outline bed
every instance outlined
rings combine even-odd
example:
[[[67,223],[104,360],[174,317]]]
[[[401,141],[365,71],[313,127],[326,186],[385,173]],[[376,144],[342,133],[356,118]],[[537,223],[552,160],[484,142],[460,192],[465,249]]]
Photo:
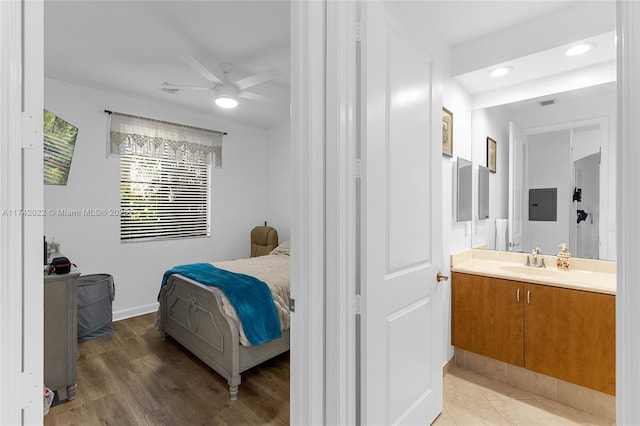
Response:
[[[251,345],[236,311],[223,291],[216,287],[204,285],[189,277],[167,271],[168,277],[159,294],[158,328],[163,332],[163,338],[169,335],[219,374],[226,379],[229,385],[230,399],[236,401],[241,380],[241,373],[271,358],[289,350],[289,282],[290,272],[289,242],[287,241],[271,251],[267,250],[255,257],[212,263],[216,268],[255,277],[269,286],[278,318],[281,337],[256,345]]]

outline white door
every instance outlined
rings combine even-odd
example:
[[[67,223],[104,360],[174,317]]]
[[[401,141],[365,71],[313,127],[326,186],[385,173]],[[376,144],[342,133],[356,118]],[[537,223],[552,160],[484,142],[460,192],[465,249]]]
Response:
[[[524,208],[527,197],[526,191],[527,163],[527,153],[526,138],[519,128],[513,122],[509,122],[509,198],[508,203],[509,215],[508,219],[509,251],[523,251],[524,247],[523,243],[524,237],[524,220],[526,220]]]
[[[599,152],[582,158],[574,162],[575,187],[580,189],[580,196],[579,201],[574,201],[572,207],[570,219],[575,225],[576,229],[576,240],[574,252],[574,256],[582,258],[599,259],[599,240],[600,170],[601,154]],[[581,217],[579,213],[586,215]]]
[[[363,303],[361,372],[362,376],[361,423],[366,425],[391,424],[430,424],[442,410],[443,317],[436,276],[442,267],[441,214],[441,101],[434,101],[434,88],[440,83],[434,79],[433,60],[414,44],[403,32],[404,21],[393,20],[384,3],[363,1],[362,56],[362,154],[363,164],[362,187],[362,291]]]

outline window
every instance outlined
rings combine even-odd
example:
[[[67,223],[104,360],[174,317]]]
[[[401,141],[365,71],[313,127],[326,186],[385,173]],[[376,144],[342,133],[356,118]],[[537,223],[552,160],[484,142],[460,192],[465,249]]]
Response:
[[[133,240],[210,236],[210,179],[209,166],[205,164],[188,163],[167,159],[159,159],[127,154],[121,155],[120,202],[121,240]]]
[[[210,208],[211,204],[211,156],[215,155],[215,166],[221,167],[221,147],[222,133],[136,117],[113,113],[111,118],[110,151],[120,156],[120,229],[121,241],[145,241],[159,239],[210,236],[211,222]]]
[[[66,185],[68,178],[78,132],[78,128],[67,122],[49,111],[44,110],[43,133],[43,155],[44,165],[43,170],[44,184],[51,185]]]

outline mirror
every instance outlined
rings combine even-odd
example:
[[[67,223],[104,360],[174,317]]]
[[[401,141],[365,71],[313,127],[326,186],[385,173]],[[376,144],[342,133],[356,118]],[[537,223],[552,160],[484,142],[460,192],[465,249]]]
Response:
[[[530,21],[525,28],[514,28],[501,34],[521,41],[522,50],[510,57],[497,35],[458,47],[460,72],[453,78],[471,93],[471,156],[474,167],[487,166],[485,138],[497,141],[497,171],[489,175],[489,211],[487,220],[481,204],[481,188],[474,189],[474,217],[472,221],[471,247],[505,248],[512,251],[529,252],[539,246],[544,254],[555,255],[559,250],[559,243],[566,243],[575,257],[616,260],[616,211],[615,191],[617,98],[616,89],[615,26],[615,5],[608,2],[575,2],[552,14]],[[556,188],[555,220],[534,220],[529,219],[530,190],[546,190]],[[554,33],[546,20],[566,17],[576,25]],[[568,47],[579,42],[592,47],[590,53],[577,57],[567,56]],[[488,73],[499,66],[512,71],[506,77],[492,78]],[[545,41],[530,34],[547,34]],[[480,185],[480,171],[473,185]],[[543,219],[551,219],[554,215],[543,215]]]
[[[507,250],[527,252],[539,246],[544,254],[556,255],[561,243],[566,243],[574,257],[615,260],[615,141],[616,99],[615,82],[590,88],[553,95],[558,105],[553,111],[541,111],[540,101],[535,99],[474,111],[471,122],[486,122],[488,116],[494,128],[504,128],[502,138],[510,142],[500,144],[500,150],[509,149],[509,173],[502,176],[507,182],[506,188],[498,194],[491,194],[490,203],[510,204],[507,215],[501,217],[508,219]],[[482,210],[482,172],[478,172],[478,220],[487,217]],[[472,247],[486,242],[477,237],[477,232],[472,232]],[[505,246],[494,240],[488,242],[490,247]],[[519,130],[519,139],[514,136],[514,129],[509,130],[510,125]],[[498,233],[498,227],[493,220],[493,227]],[[492,213],[492,219],[502,218]]]
[[[457,187],[456,220],[459,222],[472,220],[472,162],[461,157],[457,157],[456,177]]]
[[[480,165],[478,169],[478,216],[479,220],[489,219],[489,168]]]

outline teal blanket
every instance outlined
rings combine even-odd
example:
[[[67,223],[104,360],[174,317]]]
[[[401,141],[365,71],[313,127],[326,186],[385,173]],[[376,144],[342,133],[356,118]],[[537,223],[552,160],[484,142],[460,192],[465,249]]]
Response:
[[[164,273],[160,291],[165,286],[170,275],[179,274],[207,286],[214,286],[222,290],[233,306],[241,322],[248,341],[254,346],[282,337],[279,318],[274,305],[271,291],[265,283],[252,276],[232,272],[221,269],[207,263],[196,263],[176,266]]]

